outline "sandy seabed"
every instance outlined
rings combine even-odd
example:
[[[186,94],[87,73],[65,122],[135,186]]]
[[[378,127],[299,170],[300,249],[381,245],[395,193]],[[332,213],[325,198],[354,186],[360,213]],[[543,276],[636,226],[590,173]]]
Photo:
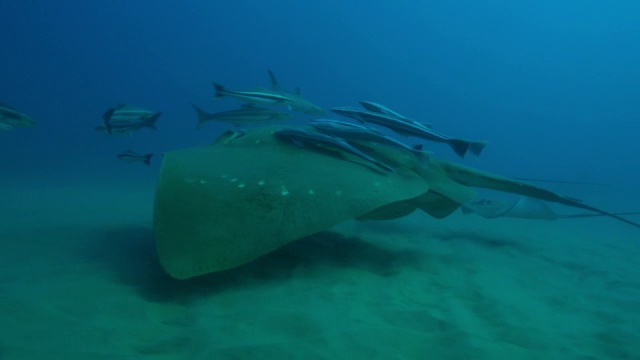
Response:
[[[161,270],[154,251],[151,224],[153,185],[90,184],[57,186],[9,185],[10,192],[0,200],[0,359],[458,359],[640,359],[640,230],[605,218],[567,219],[552,222],[510,219],[489,220],[457,213],[439,221],[420,213],[391,222],[350,222],[287,246],[240,268],[183,281],[172,280]]]

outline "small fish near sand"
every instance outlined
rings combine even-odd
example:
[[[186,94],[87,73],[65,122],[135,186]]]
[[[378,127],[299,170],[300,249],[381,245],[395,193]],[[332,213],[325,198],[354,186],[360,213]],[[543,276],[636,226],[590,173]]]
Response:
[[[244,105],[238,109],[214,113],[207,112],[194,104],[191,104],[197,114],[198,119],[197,128],[201,128],[208,121],[229,123],[238,126],[249,126],[262,125],[269,123],[287,120],[291,117],[286,113],[282,113],[271,109],[255,106],[250,104]]]
[[[130,163],[134,163],[141,162],[147,165],[151,165],[149,164],[154,153],[140,154],[132,150],[128,150],[116,155],[119,160]]]
[[[235,98],[248,103],[267,105],[280,105],[291,106],[292,100],[285,96],[262,89],[251,91],[241,91],[229,90],[217,83],[213,82],[213,85],[216,91],[215,98],[228,97]]]
[[[4,103],[0,103],[0,131],[9,131],[19,127],[28,128],[33,127],[37,124],[26,115],[20,112],[14,108]]]
[[[130,135],[136,131],[145,128],[156,130],[155,124],[162,113],[160,112],[155,112],[137,107],[125,105],[121,105],[107,110],[103,116],[104,126],[108,134],[115,135]]]

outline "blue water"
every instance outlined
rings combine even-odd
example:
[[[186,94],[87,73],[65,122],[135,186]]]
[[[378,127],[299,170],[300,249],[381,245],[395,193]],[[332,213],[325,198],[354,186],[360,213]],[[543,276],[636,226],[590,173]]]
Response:
[[[239,91],[269,85],[267,69],[273,70],[283,88],[291,91],[299,86],[304,97],[323,107],[356,106],[359,99],[380,102],[412,118],[431,123],[446,134],[490,142],[481,157],[457,158],[446,145],[426,144],[437,156],[508,176],[602,183],[609,186],[547,185],[551,188],[613,211],[637,211],[640,198],[638,154],[640,150],[640,106],[638,86],[640,82],[640,1],[560,1],[334,1],[131,1],[31,0],[0,3],[0,72],[2,76],[0,99],[32,117],[38,127],[0,133],[0,176],[9,183],[61,184],[99,178],[103,181],[125,182],[130,178],[153,182],[158,174],[162,152],[210,143],[229,126],[209,123],[198,131],[190,101],[210,111],[223,111],[237,106],[233,100],[213,100],[212,80]],[[143,129],[131,137],[105,136],[94,131],[106,110],[122,102],[162,112],[157,131]],[[156,154],[151,167],[120,162],[114,155],[128,149]],[[308,115],[294,114],[299,122],[314,118]]]
[[[285,88],[300,86],[306,97],[325,107],[353,105],[362,98],[381,102],[405,114],[433,123],[443,132],[492,142],[481,160],[471,159],[469,163],[516,176],[537,176],[622,184],[630,184],[639,169],[632,158],[640,149],[636,138],[640,109],[636,92],[639,75],[640,44],[637,17],[640,5],[631,1],[603,4],[577,1],[513,3],[508,1],[480,2],[458,1],[435,4],[416,2],[276,2],[242,1],[219,4],[198,1],[189,3],[133,1],[90,3],[79,1],[50,2],[44,1],[8,2],[2,5],[2,66],[4,77],[0,98],[37,120],[39,128],[3,134],[2,171],[11,174],[101,171],[107,173],[121,166],[110,157],[130,146],[142,151],[159,152],[206,142],[216,135],[213,126],[196,133],[194,115],[188,103],[194,102],[212,111],[235,105],[229,101],[213,103],[212,79],[236,90],[268,85],[267,67],[273,70]],[[103,111],[119,103],[137,105],[163,112],[157,133],[142,132],[129,141],[96,136],[92,126],[100,124]],[[433,146],[442,157],[451,155],[445,147]]]

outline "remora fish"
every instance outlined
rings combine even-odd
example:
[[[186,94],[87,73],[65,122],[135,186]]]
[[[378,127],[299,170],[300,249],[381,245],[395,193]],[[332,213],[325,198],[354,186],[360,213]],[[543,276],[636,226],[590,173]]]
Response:
[[[17,127],[33,127],[36,125],[34,121],[29,118],[28,116],[18,111],[12,107],[4,103],[0,103],[0,130],[5,131],[12,130]]]
[[[324,146],[334,148],[345,151],[361,158],[373,164],[386,171],[394,172],[394,169],[383,163],[369,156],[351,145],[346,141],[344,139],[316,132],[298,129],[282,129],[274,132],[274,136],[281,139],[285,139],[293,142],[299,145],[306,144],[311,144],[317,146]]]
[[[411,123],[416,123],[427,127],[432,128],[432,125],[428,123],[421,123],[414,120],[398,113],[395,111],[381,104],[369,101],[358,101],[368,111],[387,115],[391,116],[403,121]]]
[[[143,155],[136,152],[132,150],[128,150],[126,151],[116,155],[118,159],[122,160],[123,161],[131,163],[136,162],[142,162],[146,164],[146,165],[150,165],[150,162],[153,155],[152,153],[145,154]]]
[[[232,97],[251,103],[277,105],[289,105],[293,102],[291,99],[285,96],[262,90],[252,91],[237,91],[229,90],[217,83],[213,82],[213,85],[216,91],[215,98],[224,97]]]
[[[377,124],[388,128],[399,134],[418,137],[436,142],[446,143],[452,148],[457,155],[463,158],[468,150],[476,155],[480,155],[487,143],[480,141],[473,141],[462,139],[452,138],[443,134],[438,133],[428,127],[416,122],[407,122],[385,114],[371,112],[350,107],[337,107],[331,109],[334,113],[353,118],[361,122],[367,122]]]
[[[103,116],[104,124],[106,129],[109,134],[125,134],[134,132],[142,128],[148,128],[156,130],[155,124],[162,113],[160,112],[154,112],[136,107],[124,105],[120,105],[117,107],[108,109]]]
[[[314,114],[321,115],[325,113],[325,110],[318,106],[312,103],[301,96],[301,92],[299,88],[296,89],[295,93],[288,92],[281,89],[275,76],[271,70],[267,70],[270,78],[271,86],[271,90],[276,93],[286,97],[290,99],[291,103],[289,105],[291,109],[308,114]]]
[[[388,144],[403,149],[412,153],[419,157],[430,154],[427,152],[421,151],[422,146],[413,147],[413,148],[393,138],[384,135],[376,130],[359,125],[335,120],[325,119],[319,119],[313,120],[308,123],[316,130],[325,134],[342,138],[348,141],[351,139],[360,140],[364,140]]]
[[[270,109],[258,107],[251,105],[245,105],[238,109],[215,113],[209,113],[194,104],[191,104],[198,116],[198,128],[202,127],[205,122],[212,121],[219,121],[233,124],[237,126],[244,125],[260,125],[265,123],[284,120],[290,118],[289,114],[278,112]]]

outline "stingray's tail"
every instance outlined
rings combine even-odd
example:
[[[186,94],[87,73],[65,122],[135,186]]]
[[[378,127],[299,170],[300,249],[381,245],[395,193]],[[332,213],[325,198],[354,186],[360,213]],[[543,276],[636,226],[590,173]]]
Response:
[[[635,227],[640,228],[640,224],[621,217],[619,213],[611,213],[582,203],[573,199],[567,198],[561,198],[564,200],[558,202],[566,205],[584,209],[589,210],[595,212],[604,216],[610,217],[615,219],[626,223]]]

